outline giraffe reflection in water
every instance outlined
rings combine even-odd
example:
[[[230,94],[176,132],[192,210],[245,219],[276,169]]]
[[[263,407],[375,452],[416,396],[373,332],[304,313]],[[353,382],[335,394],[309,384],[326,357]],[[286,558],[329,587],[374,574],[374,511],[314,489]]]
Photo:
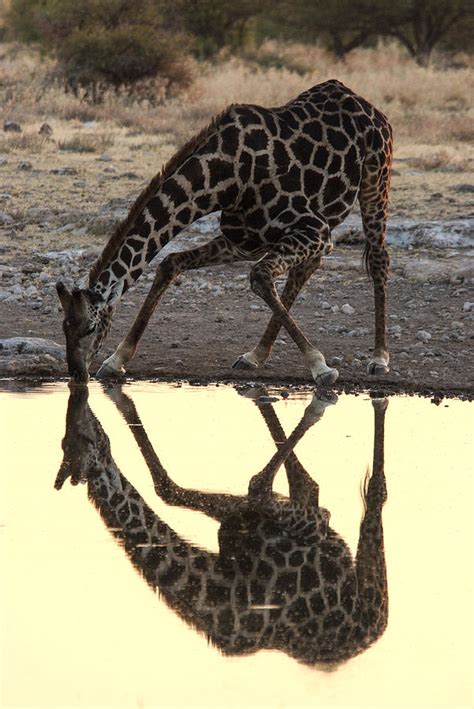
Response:
[[[372,399],[375,418],[373,470],[366,475],[363,493],[364,509],[355,561],[344,539],[329,526],[330,513],[318,505],[319,488],[292,451],[305,432],[323,416],[326,407],[338,398],[313,398],[296,428],[287,439],[271,403],[257,404],[278,449],[264,469],[251,478],[246,496],[186,490],[174,483],[158,459],[131,398],[117,385],[106,389],[132,431],[152,477],[156,493],[169,504],[203,512],[219,522],[219,553],[208,552],[178,536],[147,504],[119,470],[112,457],[109,439],[89,406],[87,386],[72,386],[68,407],[63,461],[54,486],[59,489],[69,476],[72,483],[87,482],[88,493],[114,537],[123,546],[131,562],[174,611],[228,655],[248,654],[261,649],[278,649],[305,663],[339,663],[362,652],[381,636],[387,624],[388,600],[381,511],[386,498],[384,467],[384,421],[387,399]],[[289,498],[272,493],[273,477],[284,463],[289,485]]]

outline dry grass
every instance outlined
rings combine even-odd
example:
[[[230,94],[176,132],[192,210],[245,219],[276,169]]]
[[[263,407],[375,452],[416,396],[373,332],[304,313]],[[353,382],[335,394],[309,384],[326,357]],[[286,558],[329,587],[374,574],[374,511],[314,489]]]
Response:
[[[18,152],[36,154],[42,152],[49,139],[34,133],[29,132],[25,133],[12,133],[0,134],[0,153],[8,154]]]
[[[439,150],[434,152],[426,152],[418,156],[410,158],[409,163],[410,167],[424,171],[437,170],[445,170],[462,171],[467,170],[467,166],[463,160],[455,157],[446,150]]]
[[[55,68],[51,61],[44,61],[32,51],[13,45],[0,46],[0,96],[4,119],[18,121],[23,127],[44,121],[62,123],[63,145],[76,145],[88,151],[87,141],[93,139],[77,136],[81,121],[98,121],[98,131],[106,135],[118,129],[128,129],[127,135],[145,135],[160,136],[177,146],[206,124],[214,114],[233,102],[255,103],[269,106],[282,104],[313,84],[332,78],[338,78],[372,102],[387,114],[393,125],[397,145],[416,142],[431,145],[468,143],[474,139],[474,110],[471,103],[474,87],[472,62],[466,58],[461,69],[420,68],[395,45],[381,46],[377,49],[362,49],[353,51],[344,62],[337,61],[321,48],[268,43],[246,60],[226,59],[215,65],[198,65],[192,85],[181,95],[155,106],[146,101],[134,102],[129,98],[110,93],[100,105],[91,105],[46,81]],[[17,138],[5,138],[0,147],[5,153],[15,143],[20,150],[21,139],[26,140],[39,151],[45,143],[21,136]]]
[[[58,142],[58,146],[60,150],[65,152],[86,153],[102,152],[114,145],[114,137],[109,133],[103,133],[95,132],[90,134],[76,133],[69,138]]]

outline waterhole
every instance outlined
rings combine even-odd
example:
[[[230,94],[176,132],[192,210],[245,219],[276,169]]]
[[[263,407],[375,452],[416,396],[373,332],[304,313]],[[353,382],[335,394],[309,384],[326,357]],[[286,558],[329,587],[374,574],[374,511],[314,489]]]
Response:
[[[22,391],[0,390],[3,501],[1,509],[3,706],[28,707],[305,707],[368,706],[465,707],[472,701],[472,409],[468,402],[410,397],[328,396],[251,388],[135,383],[120,387],[44,385]]]

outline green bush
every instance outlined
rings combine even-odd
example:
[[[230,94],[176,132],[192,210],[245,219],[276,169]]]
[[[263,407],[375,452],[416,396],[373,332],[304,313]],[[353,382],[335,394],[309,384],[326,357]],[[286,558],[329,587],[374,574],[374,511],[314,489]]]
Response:
[[[168,85],[186,85],[190,79],[190,71],[186,61],[186,38],[165,32],[157,5],[151,0],[33,0],[12,0],[9,22],[10,31],[21,40],[39,43],[45,51],[55,54],[59,64],[58,75],[67,87],[74,90],[81,88],[87,89],[90,96],[97,100],[107,88],[117,89],[126,86],[130,93],[134,83],[158,77]]]

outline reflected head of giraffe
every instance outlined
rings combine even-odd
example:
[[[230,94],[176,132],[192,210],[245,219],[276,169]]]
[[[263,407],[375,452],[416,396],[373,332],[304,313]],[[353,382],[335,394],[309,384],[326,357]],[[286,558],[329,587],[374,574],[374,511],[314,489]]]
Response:
[[[66,353],[69,375],[74,380],[84,382],[88,381],[88,372],[91,361],[98,351],[109,330],[112,312],[112,306],[104,301],[96,292],[89,289],[73,289],[71,293],[62,282],[57,282],[56,288],[64,313],[63,329],[66,339]]]

